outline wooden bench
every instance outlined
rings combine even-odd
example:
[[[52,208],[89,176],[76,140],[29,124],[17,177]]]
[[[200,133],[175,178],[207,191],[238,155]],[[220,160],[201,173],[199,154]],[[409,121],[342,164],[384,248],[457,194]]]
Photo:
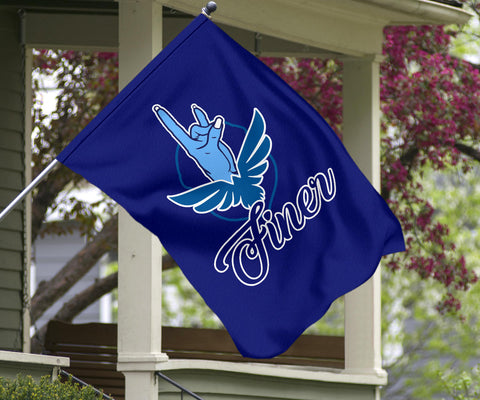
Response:
[[[302,335],[285,353],[272,359],[263,360],[244,358],[238,352],[228,333],[224,330],[189,328],[163,327],[162,332],[162,349],[171,359],[198,359],[239,362],[264,362],[278,364],[299,365],[338,368],[344,368],[344,338],[335,336]],[[125,383],[123,374],[116,371],[117,355],[117,324],[92,323],[84,324],[73,324],[56,321],[50,321],[47,329],[45,346],[47,354],[71,357],[71,365],[66,371],[119,400],[124,400]]]

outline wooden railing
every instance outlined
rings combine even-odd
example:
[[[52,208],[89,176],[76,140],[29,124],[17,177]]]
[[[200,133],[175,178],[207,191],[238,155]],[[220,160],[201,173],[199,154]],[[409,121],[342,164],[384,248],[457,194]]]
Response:
[[[72,324],[55,321],[50,321],[47,328],[45,343],[46,354],[70,357],[70,367],[65,369],[66,371],[98,389],[102,389],[106,393],[118,400],[123,400],[125,395],[125,380],[123,374],[116,370],[117,358],[117,324],[102,324],[98,323],[80,324]]]
[[[162,327],[162,349],[171,359],[197,359],[242,362],[262,362],[278,364],[299,365],[338,368],[344,368],[344,337],[327,336],[302,335],[285,353],[272,359],[261,360],[245,358],[240,355],[227,332],[223,330],[188,328]],[[45,346],[47,354],[71,357],[71,364],[67,371],[95,387],[103,389],[105,393],[112,395],[117,400],[124,400],[124,378],[122,373],[116,371],[117,355],[117,325],[96,323],[82,324],[72,324],[55,321],[51,321],[48,326]]]

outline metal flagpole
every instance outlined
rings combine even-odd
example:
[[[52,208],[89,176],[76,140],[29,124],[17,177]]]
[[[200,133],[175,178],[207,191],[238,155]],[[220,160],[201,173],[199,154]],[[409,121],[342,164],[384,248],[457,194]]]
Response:
[[[0,221],[2,221],[17,205],[19,203],[25,198],[27,194],[31,192],[50,172],[58,166],[59,162],[56,158],[28,185],[0,214]],[[203,9],[202,7],[202,13],[211,19],[211,14],[217,9],[217,5],[214,1],[210,1]]]
[[[59,165],[59,161],[55,158],[31,183],[27,186],[25,188],[4,210],[0,214],[0,221],[10,213],[15,207],[19,203],[27,196],[27,194],[31,192],[49,173]]]

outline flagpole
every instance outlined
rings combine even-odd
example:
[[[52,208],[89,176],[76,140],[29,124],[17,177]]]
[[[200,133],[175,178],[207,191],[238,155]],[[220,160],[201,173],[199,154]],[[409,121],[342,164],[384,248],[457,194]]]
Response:
[[[22,192],[0,213],[0,221],[10,213],[16,206],[19,203],[44,179],[47,175],[59,165],[59,161],[55,158],[30,184],[24,188]]]

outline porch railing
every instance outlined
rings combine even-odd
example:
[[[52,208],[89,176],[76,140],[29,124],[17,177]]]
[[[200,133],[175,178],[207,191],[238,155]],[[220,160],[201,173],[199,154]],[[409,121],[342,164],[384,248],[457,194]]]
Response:
[[[267,363],[337,368],[344,368],[344,337],[303,335],[285,353],[272,359],[261,360],[244,358],[238,352],[233,342],[227,332],[223,330],[163,327],[162,334],[162,350],[172,359],[192,359],[243,362]],[[112,396],[116,400],[124,400],[125,382],[123,374],[116,370],[117,362],[117,325],[96,323],[82,324],[73,324],[56,321],[51,321],[48,326],[46,337],[45,350],[47,354],[70,357],[70,367],[64,369],[69,373]]]

